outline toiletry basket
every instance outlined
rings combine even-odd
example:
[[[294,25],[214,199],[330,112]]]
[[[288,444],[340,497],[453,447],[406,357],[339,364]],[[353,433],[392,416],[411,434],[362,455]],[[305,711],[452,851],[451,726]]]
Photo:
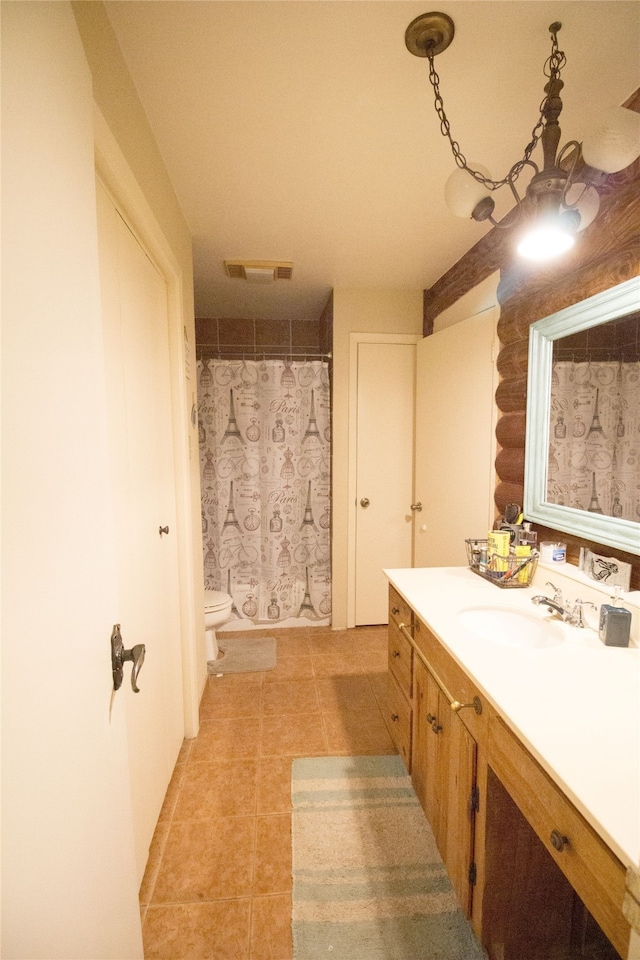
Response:
[[[502,588],[519,588],[531,586],[537,565],[539,553],[533,549],[528,557],[518,557],[510,554],[506,556],[488,553],[488,539],[466,539],[465,542],[469,567],[473,572],[492,583]]]

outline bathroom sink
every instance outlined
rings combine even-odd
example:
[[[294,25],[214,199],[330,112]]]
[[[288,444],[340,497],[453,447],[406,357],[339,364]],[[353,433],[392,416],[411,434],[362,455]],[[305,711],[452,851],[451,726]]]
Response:
[[[458,612],[458,620],[460,624],[480,638],[491,641],[496,644],[518,648],[542,648],[554,646],[563,642],[563,636],[557,626],[524,611],[496,606],[483,605],[466,608]]]

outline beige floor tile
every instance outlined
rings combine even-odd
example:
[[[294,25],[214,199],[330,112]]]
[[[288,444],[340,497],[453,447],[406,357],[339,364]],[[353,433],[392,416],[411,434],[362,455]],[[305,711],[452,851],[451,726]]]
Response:
[[[241,898],[250,894],[253,875],[253,857],[255,837],[255,817],[219,818],[206,821],[174,822],[170,828],[152,898],[153,903],[201,901],[225,898]]]
[[[250,816],[256,813],[257,785],[257,761],[252,759],[193,762],[187,766],[174,810],[174,820],[186,820],[209,819],[216,817]]]
[[[258,777],[257,814],[290,814],[291,808],[291,770],[292,758],[269,757],[259,760]]]
[[[266,816],[257,818],[255,870],[252,895],[257,896],[279,893],[291,893],[292,883],[291,839],[291,816]]]
[[[250,956],[251,960],[292,960],[293,950],[291,924],[292,904],[290,895],[274,895],[276,896],[259,897],[252,899],[251,945]]]
[[[301,655],[282,655],[278,652],[277,659],[277,663],[275,668],[265,673],[265,685],[275,682],[298,680],[312,679],[314,675],[311,654],[307,652]]]
[[[199,733],[193,744],[190,756],[190,762],[208,760],[248,758],[257,756],[261,721],[254,718],[239,718],[235,719],[204,720],[201,724]]]
[[[353,647],[346,649],[341,653],[313,654],[312,656],[315,678],[339,676],[358,674],[362,674],[363,668],[359,655]]]
[[[311,647],[308,629],[301,634],[297,634],[293,631],[284,635],[280,632],[271,634],[276,638],[276,654],[278,659],[285,656],[301,656],[310,654]]]
[[[146,960],[250,960],[250,917],[251,903],[248,899],[230,899],[204,903],[175,904],[164,906],[152,906],[148,909],[143,926],[144,954]]]
[[[308,713],[318,713],[320,708],[315,679],[264,684],[261,695],[263,716]]]
[[[353,712],[364,709],[375,710],[377,703],[371,685],[367,677],[356,675],[349,676],[336,676],[317,680],[317,688],[322,710]]]
[[[347,716],[343,714],[325,714],[325,718],[327,733],[327,741],[329,753],[335,752],[342,755],[377,754],[383,755],[396,752],[381,714],[365,711]]]
[[[349,636],[347,631],[340,631],[311,638],[311,650],[314,657],[318,655],[328,655],[348,653],[353,652],[355,648],[353,642]]]
[[[326,740],[323,727],[321,714],[301,714],[294,717],[288,716],[264,717],[262,721],[262,731],[260,749],[260,756],[301,756],[322,754],[326,753]]]
[[[389,677],[386,667],[382,672],[368,673],[367,676],[375,697],[379,704],[386,704],[388,695]]]
[[[200,719],[226,719],[258,717],[260,713],[259,691],[263,688],[261,683],[257,688],[255,684],[249,683],[244,686],[232,683],[228,684],[223,683],[219,684],[208,682],[200,704]]]

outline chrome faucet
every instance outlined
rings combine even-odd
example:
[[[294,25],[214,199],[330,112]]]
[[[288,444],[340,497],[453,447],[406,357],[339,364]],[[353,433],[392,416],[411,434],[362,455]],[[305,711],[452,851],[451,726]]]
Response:
[[[537,605],[542,605],[547,607],[549,611],[557,613],[563,621],[575,626],[582,628],[585,626],[583,615],[584,602],[578,598],[572,603],[563,604],[562,591],[551,582],[547,582],[546,586],[551,587],[554,592],[553,599],[544,595],[537,595],[532,598],[532,602]],[[588,605],[596,607],[593,603]]]

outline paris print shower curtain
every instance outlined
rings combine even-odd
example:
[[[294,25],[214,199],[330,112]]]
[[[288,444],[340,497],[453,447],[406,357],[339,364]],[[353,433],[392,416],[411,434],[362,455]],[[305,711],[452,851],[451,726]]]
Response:
[[[303,619],[329,624],[331,608],[330,549],[330,404],[328,364],[324,361],[266,360],[261,361],[212,359],[198,362],[198,401],[203,545],[205,589],[221,590],[233,596],[233,616],[258,624]]]

